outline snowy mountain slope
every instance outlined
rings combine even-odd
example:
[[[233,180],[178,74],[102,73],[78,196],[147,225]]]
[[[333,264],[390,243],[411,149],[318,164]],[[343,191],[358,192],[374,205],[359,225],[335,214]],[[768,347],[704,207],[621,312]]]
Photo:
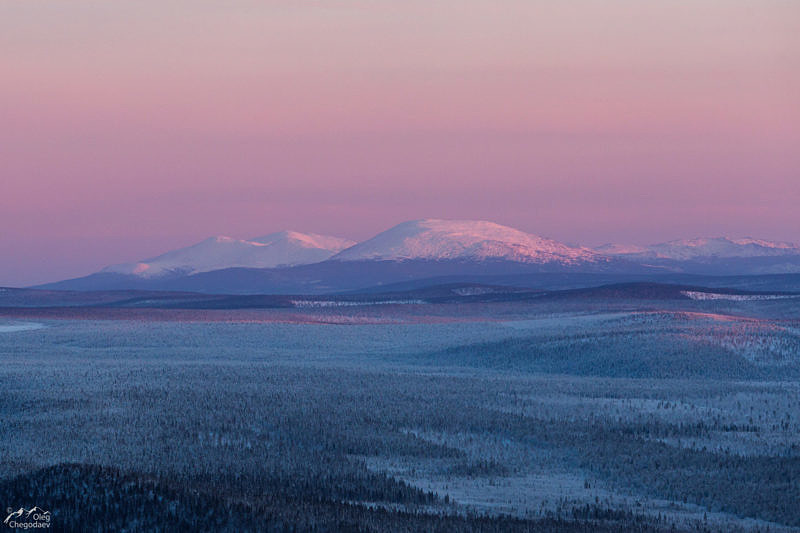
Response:
[[[596,248],[596,251],[606,254],[626,257],[630,259],[667,259],[679,261],[699,260],[713,258],[741,258],[770,257],[800,255],[800,246],[790,243],[754,239],[750,238],[732,239],[724,237],[677,240],[646,246],[609,244]]]
[[[462,260],[479,261],[500,260],[524,263],[558,263],[570,265],[588,262],[600,262],[605,260],[605,256],[586,248],[569,246],[559,242],[523,232],[516,229],[484,221],[426,219],[402,223],[336,255],[332,259],[338,261],[388,260],[393,261],[420,260]]]
[[[251,239],[251,242],[266,245],[270,256],[273,260],[271,266],[290,266],[315,263],[326,260],[337,253],[356,244],[356,242],[348,239],[312,233],[302,233],[291,231],[285,231]]]
[[[105,268],[100,272],[133,275],[144,278],[153,278],[168,275],[184,275],[235,267],[256,268],[267,268],[315,263],[326,260],[336,253],[355,244],[351,241],[334,237],[286,231],[249,240],[245,240],[222,236],[213,237],[191,246],[179,249],[139,262],[114,265]]]
[[[680,240],[648,246],[608,245],[594,249],[569,245],[487,221],[426,219],[402,223],[359,244],[340,238],[293,232],[281,232],[247,240],[217,237],[143,261],[112,266],[88,276],[46,284],[39,287],[54,290],[155,290],[254,294],[274,293],[293,294],[347,291],[432,278],[455,279],[461,282],[483,280],[488,276],[580,276],[615,275],[614,281],[653,279],[667,275],[736,276],[800,274],[800,247],[793,244],[760,240],[719,238]]]
[[[594,248],[595,251],[603,254],[616,256],[629,255],[634,255],[648,253],[649,249],[645,246],[631,245],[627,244],[609,243]]]

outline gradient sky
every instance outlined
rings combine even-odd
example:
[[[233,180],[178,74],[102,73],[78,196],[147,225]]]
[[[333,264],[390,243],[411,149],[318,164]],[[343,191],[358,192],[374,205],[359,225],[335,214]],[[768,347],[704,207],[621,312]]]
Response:
[[[514,0],[368,1],[99,1],[6,0],[0,10],[0,285],[23,285],[88,274],[108,264],[144,258],[218,234],[247,238],[287,228],[363,239],[404,220],[428,217],[487,219],[571,243],[648,242],[720,234],[800,241],[800,3],[795,0],[589,1]]]

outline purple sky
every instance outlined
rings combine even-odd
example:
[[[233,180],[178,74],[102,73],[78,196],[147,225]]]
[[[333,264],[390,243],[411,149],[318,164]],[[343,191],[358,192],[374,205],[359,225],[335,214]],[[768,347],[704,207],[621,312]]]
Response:
[[[404,220],[427,217],[488,219],[556,239],[592,245],[610,241],[646,243],[676,238],[726,234],[800,242],[800,3],[792,0],[594,1],[329,1],[268,2],[27,0],[0,3],[0,285],[22,285],[87,274],[107,264],[144,258],[218,234],[247,238],[287,228],[363,239]]]

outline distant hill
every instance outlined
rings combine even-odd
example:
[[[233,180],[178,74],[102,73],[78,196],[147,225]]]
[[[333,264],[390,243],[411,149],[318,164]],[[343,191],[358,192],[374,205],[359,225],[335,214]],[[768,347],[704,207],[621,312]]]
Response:
[[[648,269],[623,261],[614,261],[576,266],[557,263],[524,263],[500,260],[475,261],[465,260],[421,260],[387,261],[370,260],[352,261],[329,260],[319,263],[292,267],[267,269],[231,268],[180,276],[149,278],[104,272],[80,278],[43,285],[38,288],[56,290],[123,290],[127,289],[259,294],[326,293],[349,291],[440,276],[460,276],[468,280],[487,276],[546,273],[595,272],[640,273]]]
[[[232,294],[312,294],[370,290],[382,291],[381,287],[398,284],[417,287],[434,277],[439,282],[506,283],[497,279],[515,277],[527,280],[525,286],[566,288],[634,281],[670,281],[669,276],[740,276],[800,273],[800,247],[789,243],[752,239],[709,238],[674,241],[648,246],[607,245],[594,249],[570,245],[488,221],[425,219],[399,224],[361,243],[333,237],[287,231],[249,240],[216,237],[142,261],[111,266],[88,276],[42,285],[38,288],[58,290],[125,290],[180,291]]]
[[[671,241],[647,246],[610,244],[595,248],[598,252],[667,271],[709,275],[774,274],[800,273],[800,246],[790,243],[747,238],[741,239],[733,239],[725,237],[714,237]]]
[[[368,240],[351,247],[334,256],[332,260],[345,261],[405,261],[416,260],[439,261],[455,260],[480,262],[487,261],[504,261],[533,264],[578,265],[582,263],[602,263],[608,261],[608,257],[587,248],[571,246],[512,228],[484,221],[426,219],[402,223]]]
[[[213,294],[194,292],[143,291],[60,291],[29,289],[0,289],[0,309],[11,310],[54,308],[91,309],[99,312],[102,308],[149,309],[230,309],[336,307],[383,305],[387,304],[404,305],[535,301],[539,302],[594,301],[678,300],[687,301],[741,301],[790,300],[800,305],[800,291],[753,291],[731,288],[645,282],[618,283],[578,288],[549,290],[501,285],[461,282],[400,289],[400,285],[387,286],[384,291],[373,290],[340,294]]]
[[[596,248],[598,252],[606,254],[641,259],[669,259],[678,261],[714,258],[742,258],[788,256],[800,256],[800,246],[791,243],[756,239],[751,238],[733,239],[724,237],[675,240],[647,246],[609,244]]]
[[[100,274],[119,274],[149,279],[163,277],[175,277],[234,267],[247,268],[270,268],[315,263],[326,260],[333,255],[356,243],[345,239],[315,234],[307,234],[291,231],[285,231],[247,240],[237,239],[223,236],[213,237],[191,246],[171,251],[155,257],[137,262],[114,265],[104,268]]]

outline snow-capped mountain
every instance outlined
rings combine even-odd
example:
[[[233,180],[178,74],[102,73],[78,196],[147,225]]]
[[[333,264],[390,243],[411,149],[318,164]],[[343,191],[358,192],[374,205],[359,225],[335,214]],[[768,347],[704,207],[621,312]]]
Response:
[[[576,276],[584,280],[594,276],[615,276],[614,280],[624,280],[631,276],[639,280],[669,275],[729,276],[800,273],[800,247],[789,243],[750,239],[715,238],[680,240],[647,246],[607,245],[594,249],[566,244],[487,221],[426,219],[401,223],[359,244],[345,239],[293,232],[283,232],[247,240],[217,237],[140,262],[116,265],[86,276],[42,285],[37,288],[52,290],[156,290],[248,294],[304,294],[346,291],[430,279],[485,283],[487,276]]]
[[[677,240],[646,246],[610,244],[595,248],[598,252],[610,255],[622,256],[631,259],[667,259],[679,261],[699,260],[717,258],[746,258],[800,255],[800,246],[791,243],[762,240],[749,238],[735,239],[723,237]]]
[[[267,268],[315,263],[326,260],[338,252],[355,244],[350,240],[315,234],[307,234],[291,231],[284,231],[248,240],[237,239],[223,236],[213,237],[191,246],[171,251],[156,257],[137,262],[120,264],[107,267],[100,272],[133,275],[144,278],[153,278],[173,274],[184,275],[235,267],[258,268]]]
[[[559,263],[567,265],[589,262],[603,262],[607,257],[588,248],[571,246],[512,228],[485,221],[426,219],[402,223],[332,257],[336,261],[362,261],[455,260],[488,261],[498,260],[525,263]]]

